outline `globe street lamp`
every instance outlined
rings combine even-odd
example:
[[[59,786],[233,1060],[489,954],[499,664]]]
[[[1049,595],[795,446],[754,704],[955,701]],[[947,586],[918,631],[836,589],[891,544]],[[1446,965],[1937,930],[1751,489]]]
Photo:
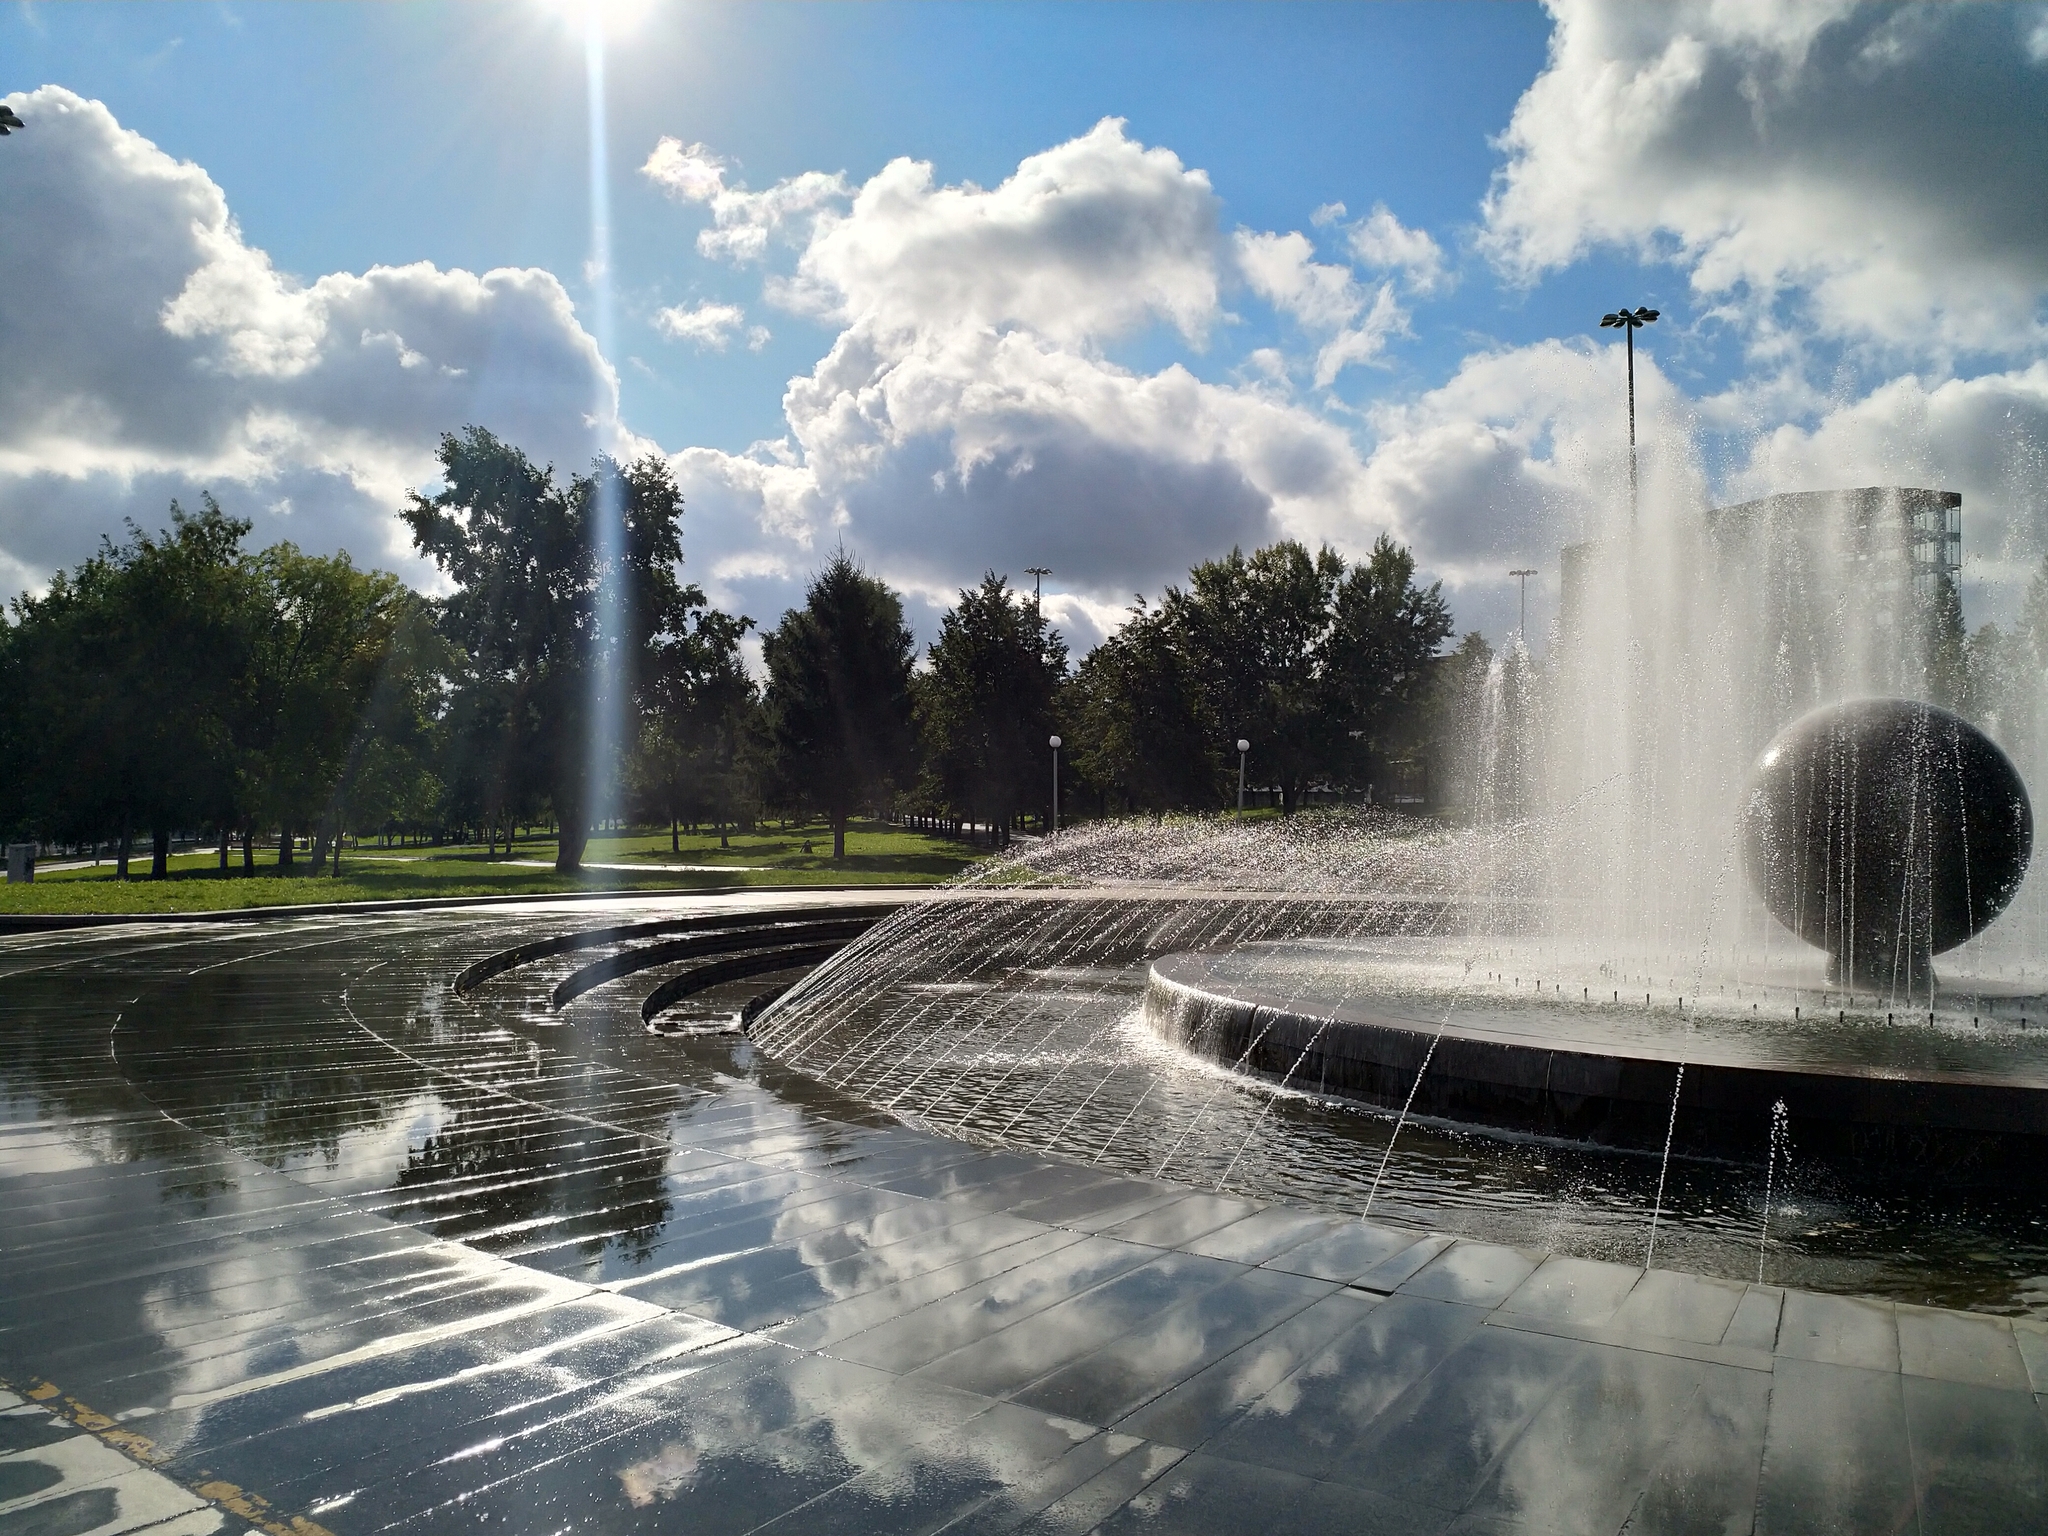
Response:
[[[1520,578],[1521,596],[1521,623],[1520,632],[1526,645],[1526,578],[1537,573],[1535,568],[1510,570],[1510,577]]]
[[[1052,803],[1051,830],[1055,835],[1059,829],[1059,751],[1062,745],[1062,739],[1058,734],[1049,736],[1049,744],[1052,751]]]
[[[1240,756],[1240,769],[1238,787],[1237,809],[1241,815],[1245,807],[1246,777],[1246,755],[1249,751],[1250,743],[1247,739],[1240,738],[1236,743]]]
[[[1600,321],[1601,328],[1619,328],[1624,331],[1627,359],[1629,457],[1632,524],[1636,516],[1638,485],[1633,379],[1633,330],[1658,320],[1660,311],[1640,307],[1633,312],[1625,308],[1603,316]]]

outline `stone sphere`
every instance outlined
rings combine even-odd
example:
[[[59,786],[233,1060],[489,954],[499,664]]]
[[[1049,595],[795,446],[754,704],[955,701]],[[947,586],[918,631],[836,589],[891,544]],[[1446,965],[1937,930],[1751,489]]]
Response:
[[[1894,992],[1931,980],[1931,956],[1959,945],[1984,929],[2009,903],[2022,881],[2031,854],[2032,818],[2026,787],[2006,754],[1980,730],[1944,708],[1905,700],[1865,699],[1817,708],[1778,733],[1756,762],[1741,801],[1739,836],[1751,883],[1779,922],[1831,955],[1836,982]]]

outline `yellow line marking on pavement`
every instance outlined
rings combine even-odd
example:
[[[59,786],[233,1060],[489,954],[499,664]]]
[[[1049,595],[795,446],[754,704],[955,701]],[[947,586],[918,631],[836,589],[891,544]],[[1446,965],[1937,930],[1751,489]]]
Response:
[[[23,1398],[49,1407],[56,1415],[164,1478],[175,1481],[199,1497],[246,1520],[271,1536],[335,1536],[329,1529],[305,1517],[277,1512],[266,1498],[230,1482],[213,1478],[194,1484],[163,1471],[159,1464],[167,1458],[150,1439],[119,1427],[115,1420],[64,1394],[57,1384],[42,1379],[19,1392]],[[0,1390],[12,1390],[6,1381],[0,1378]]]

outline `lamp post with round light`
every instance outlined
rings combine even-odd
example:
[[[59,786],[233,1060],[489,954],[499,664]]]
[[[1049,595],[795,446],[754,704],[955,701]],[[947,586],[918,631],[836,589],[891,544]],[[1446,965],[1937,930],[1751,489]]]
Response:
[[[1604,315],[1599,322],[1602,328],[1621,328],[1624,332],[1627,357],[1627,383],[1631,524],[1636,519],[1638,486],[1633,379],[1633,330],[1658,320],[1660,312],[1650,308],[1639,308],[1633,311],[1624,307],[1616,312]]]
[[[1059,752],[1062,745],[1062,739],[1058,734],[1049,736],[1049,743],[1052,753],[1052,791],[1051,832],[1055,834],[1059,831]]]
[[[1248,739],[1239,738],[1236,744],[1240,757],[1240,768],[1238,785],[1237,808],[1240,814],[1244,811],[1246,790],[1246,758],[1250,745]]]

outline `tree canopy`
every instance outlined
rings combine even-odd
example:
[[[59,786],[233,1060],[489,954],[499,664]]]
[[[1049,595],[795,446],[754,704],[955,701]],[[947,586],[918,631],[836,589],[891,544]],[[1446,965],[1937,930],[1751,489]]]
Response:
[[[904,622],[901,600],[884,582],[865,573],[843,550],[811,581],[803,607],[789,611],[762,644],[769,679],[764,702],[772,783],[787,803],[810,804],[825,814],[833,832],[835,860],[844,860],[846,823],[857,807],[878,804],[909,781],[915,764],[911,688],[913,635]]]

